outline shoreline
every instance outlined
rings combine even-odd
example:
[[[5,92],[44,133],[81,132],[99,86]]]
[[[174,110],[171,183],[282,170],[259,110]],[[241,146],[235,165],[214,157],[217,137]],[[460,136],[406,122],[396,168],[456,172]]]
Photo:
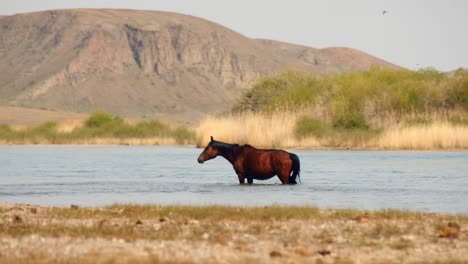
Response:
[[[425,148],[361,148],[339,147],[278,147],[277,149],[293,150],[306,151],[390,151],[388,152],[394,151],[413,152],[411,151],[420,152],[432,152],[430,151],[439,152],[468,152],[468,148],[435,148],[431,149]],[[40,146],[65,146],[72,147],[76,146],[95,147],[103,146],[110,147],[114,146],[121,147],[172,147],[189,148],[202,149],[205,147],[197,147],[196,144],[115,144],[111,143],[107,144],[103,143],[94,144],[84,143],[74,143],[56,144],[52,143],[48,144],[47,143],[33,144],[22,144],[8,143],[0,142],[0,147],[4,147],[25,146],[29,147]],[[265,147],[259,147],[261,149]]]
[[[25,204],[0,203],[0,262],[57,263],[71,262],[90,263],[100,262],[125,263],[137,262],[148,263],[243,263],[247,262],[264,263],[383,263],[464,263],[468,262],[468,216],[391,210],[370,211],[346,209],[326,209],[304,206],[265,206],[261,207],[209,206],[116,205],[103,207],[82,207],[75,205],[68,207],[56,207]]]

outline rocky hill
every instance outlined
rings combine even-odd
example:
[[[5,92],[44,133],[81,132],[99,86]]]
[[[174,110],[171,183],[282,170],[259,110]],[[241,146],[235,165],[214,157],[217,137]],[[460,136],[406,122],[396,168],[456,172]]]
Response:
[[[323,73],[364,70],[374,65],[382,67],[397,67],[384,61],[354,49],[344,48],[317,49],[269,40],[251,39],[215,23],[191,16],[165,12],[122,10],[111,10],[75,9],[21,14],[0,17],[0,106],[12,106],[84,113],[98,109],[129,117],[164,117],[175,120],[192,121],[207,113],[219,112],[228,109],[238,95],[260,76],[288,69],[296,69],[310,72]]]

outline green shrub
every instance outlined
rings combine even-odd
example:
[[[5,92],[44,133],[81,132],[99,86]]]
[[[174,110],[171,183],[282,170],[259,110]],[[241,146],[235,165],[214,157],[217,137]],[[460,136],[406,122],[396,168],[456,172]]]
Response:
[[[297,121],[296,126],[294,131],[296,138],[305,138],[310,136],[314,136],[319,138],[323,137],[328,133],[329,133],[331,129],[329,125],[322,121],[321,120],[309,117],[302,117]]]
[[[265,78],[257,84],[254,88],[245,93],[241,102],[234,106],[234,112],[253,111],[259,111],[264,106],[273,98],[280,95],[287,86],[287,84],[284,80],[275,78]]]
[[[249,89],[233,107],[233,112],[257,111],[272,110],[277,108],[272,102],[285,94],[285,92],[293,88],[306,87],[311,87],[307,82],[315,81],[308,78],[304,75],[300,73],[292,71],[288,71],[278,76],[265,77],[255,84],[252,89]],[[298,96],[289,97],[289,99],[298,99],[302,98],[302,94],[299,92]],[[278,103],[283,104],[283,100],[279,100]],[[310,93],[310,89],[307,89],[306,93]],[[293,105],[289,101],[288,104]]]
[[[171,128],[168,125],[164,124],[157,120],[154,120],[150,121],[143,121],[136,124],[135,129],[135,134],[136,134],[141,137],[158,136],[162,137],[166,137],[170,136],[171,132]]]
[[[432,122],[433,121],[426,118],[418,117],[416,118],[412,118],[405,121],[405,124],[408,126],[426,126],[431,124]]]
[[[366,121],[362,115],[357,113],[355,114],[350,113],[352,114],[345,114],[336,118],[333,122],[333,127],[337,129],[356,129],[367,130],[369,127]]]
[[[468,106],[468,75],[467,71],[464,71],[460,70],[456,72],[451,84],[449,87],[448,96],[451,104],[454,105],[460,105],[467,110]]]
[[[100,111],[94,113],[85,121],[83,126],[77,127],[70,132],[59,132],[57,128],[58,124],[55,122],[49,122],[22,130],[15,130],[6,125],[0,125],[0,139],[2,139],[19,143],[29,140],[31,142],[39,142],[42,138],[51,143],[61,143],[72,142],[76,140],[94,138],[146,138],[151,137],[174,138],[179,144],[192,143],[195,137],[193,131],[183,126],[173,128],[157,120],[139,122],[134,125],[127,123],[123,118]]]
[[[172,132],[172,137],[174,137],[175,138],[177,143],[182,144],[186,143],[191,142],[195,139],[195,135],[193,131],[188,130],[186,127],[180,126],[173,131]]]
[[[109,114],[105,112],[101,111],[97,111],[97,112],[92,113],[90,117],[85,121],[85,126],[89,128],[96,128],[105,126],[112,122],[113,122],[114,118]]]
[[[27,138],[35,140],[46,139],[52,141],[50,142],[54,142],[57,138],[58,131],[57,130],[58,124],[55,122],[47,122],[37,126],[29,128],[24,131],[21,131],[17,134],[20,135],[24,138]]]
[[[454,125],[464,126],[468,126],[468,118],[459,116],[457,116],[449,118],[449,122]]]
[[[3,139],[10,139],[14,136],[14,132],[10,126],[3,124],[1,125],[0,126],[0,138]]]
[[[233,109],[235,111],[274,111],[279,110],[294,111],[299,108],[316,107],[318,104],[326,109],[326,113],[333,121],[333,126],[343,128],[366,128],[370,122],[363,118],[385,118],[390,113],[399,120],[404,120],[406,115],[419,114],[426,114],[456,110],[468,111],[468,72],[460,70],[453,74],[444,74],[431,69],[425,69],[418,71],[383,69],[374,68],[367,71],[332,75],[308,75],[295,72],[289,72],[262,79],[243,95]]]

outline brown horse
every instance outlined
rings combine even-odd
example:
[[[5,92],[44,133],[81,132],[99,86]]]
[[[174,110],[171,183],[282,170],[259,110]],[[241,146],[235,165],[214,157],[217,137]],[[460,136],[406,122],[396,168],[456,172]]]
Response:
[[[198,156],[198,162],[202,163],[218,156],[222,156],[232,164],[237,175],[240,184],[244,184],[246,179],[249,184],[252,184],[254,179],[259,180],[267,180],[277,175],[283,184],[296,184],[296,179],[299,175],[300,169],[300,162],[298,156],[292,153],[287,152],[283,150],[269,149],[257,149],[249,145],[230,144],[218,141],[215,141],[211,136],[211,140],[202,153]]]

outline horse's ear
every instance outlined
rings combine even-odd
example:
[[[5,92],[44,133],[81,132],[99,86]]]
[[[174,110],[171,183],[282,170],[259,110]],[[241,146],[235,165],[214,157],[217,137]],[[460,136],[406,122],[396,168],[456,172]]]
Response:
[[[211,141],[214,141],[213,136],[209,136],[211,137]]]

